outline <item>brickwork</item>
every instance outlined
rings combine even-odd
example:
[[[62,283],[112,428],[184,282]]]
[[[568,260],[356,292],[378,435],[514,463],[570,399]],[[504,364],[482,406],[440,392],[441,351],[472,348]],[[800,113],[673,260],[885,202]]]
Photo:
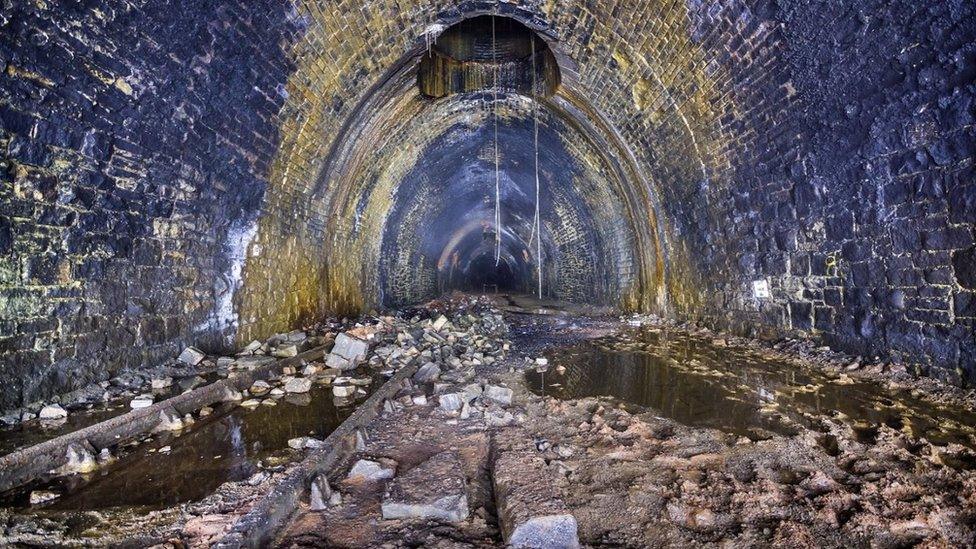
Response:
[[[0,342],[3,409],[98,379],[119,368],[157,363],[189,342],[214,346],[284,330],[326,311],[346,312],[376,305],[384,298],[381,258],[391,212],[413,200],[397,187],[431,160],[425,150],[470,114],[463,102],[422,98],[416,88],[416,63],[431,38],[463,18],[493,12],[519,20],[545,38],[560,66],[562,83],[546,107],[563,119],[562,148],[581,172],[556,199],[563,228],[550,228],[552,257],[570,248],[585,250],[556,269],[569,297],[579,297],[591,281],[606,285],[601,294],[627,308],[646,309],[744,331],[813,334],[842,349],[931,363],[933,376],[976,379],[975,89],[976,59],[973,5],[966,2],[651,0],[473,2],[356,0],[131,2],[102,0],[93,2],[6,2],[0,9],[0,151]],[[416,276],[399,275],[416,298],[437,290],[436,266],[425,262]],[[753,298],[752,282],[768,280],[772,298]],[[415,260],[407,245],[393,257]]]
[[[256,219],[277,139],[276,122],[290,65],[285,53],[290,35],[298,31],[280,2],[183,2],[179,6],[161,2],[13,2],[0,4],[0,268],[0,410],[104,379],[119,368],[158,364],[191,343],[214,347],[226,345],[237,329],[229,299],[238,282],[232,279],[240,241]]]

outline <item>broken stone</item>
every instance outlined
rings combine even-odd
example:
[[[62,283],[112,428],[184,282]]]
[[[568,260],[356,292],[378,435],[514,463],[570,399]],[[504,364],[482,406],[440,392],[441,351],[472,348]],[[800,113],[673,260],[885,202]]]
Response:
[[[312,381],[307,378],[291,378],[284,384],[284,390],[289,393],[307,393],[311,389]]]
[[[448,394],[440,395],[438,398],[440,409],[449,412],[460,410],[463,404],[461,396],[459,393],[450,393]]]
[[[231,357],[218,357],[216,364],[217,368],[223,369],[231,366],[235,361],[235,359]]]
[[[488,427],[503,427],[512,425],[515,423],[515,419],[513,415],[506,411],[495,411],[486,413],[485,420]]]
[[[304,444],[304,448],[309,449],[317,449],[322,448],[326,446],[325,441],[321,440],[311,437],[307,437]]]
[[[523,451],[502,452],[493,464],[493,478],[500,526],[508,547],[533,548],[578,548],[579,544],[577,522],[555,490],[555,479],[538,453]]]
[[[130,401],[130,407],[133,409],[141,409],[146,408],[152,405],[154,401],[152,397],[148,395],[141,395]]]
[[[115,461],[115,457],[112,454],[109,448],[102,448],[97,457],[96,460],[99,465],[105,465],[114,461]]]
[[[29,500],[31,506],[39,505],[46,502],[53,500],[61,496],[59,493],[51,491],[39,490],[35,490],[30,493]]]
[[[225,387],[224,390],[223,401],[240,401],[243,397],[242,393],[239,391],[230,387]]]
[[[184,378],[179,381],[179,387],[184,391],[193,389],[202,385],[206,383],[205,379],[199,376],[190,377]]]
[[[153,432],[177,431],[184,428],[184,423],[178,414],[174,411],[170,409],[161,410],[159,416],[160,420]]]
[[[511,389],[499,386],[489,385],[485,387],[484,394],[485,397],[503,406],[510,406],[512,402],[513,392]]]
[[[516,527],[509,537],[508,542],[508,547],[515,548],[549,549],[571,549],[579,547],[577,522],[573,515],[569,514],[549,515],[531,518]]]
[[[355,386],[334,386],[332,389],[335,397],[343,398],[347,398],[352,396],[355,394],[356,388]]]
[[[159,390],[167,388],[172,386],[173,382],[173,377],[166,377],[164,378],[157,378],[151,380],[151,388],[154,390]]]
[[[667,505],[668,515],[672,522],[681,527],[689,530],[701,533],[707,533],[716,531],[722,529],[731,525],[733,521],[730,516],[714,512],[706,508],[697,508],[678,502],[672,502]]]
[[[428,404],[428,400],[425,394],[421,394],[417,395],[413,395],[412,397],[408,397],[410,402],[414,405],[423,406]]]
[[[419,383],[427,383],[435,381],[440,375],[441,371],[437,364],[433,362],[428,362],[420,367],[413,377],[414,380]]]
[[[268,393],[271,389],[271,385],[265,381],[261,380],[256,380],[247,391],[252,395],[257,396],[261,396]]]
[[[433,329],[439,331],[443,328],[448,324],[448,319],[444,315],[440,315],[432,324]]]
[[[354,368],[365,359],[369,344],[363,340],[349,335],[345,333],[341,333],[336,337],[334,346],[326,359],[327,366],[341,370],[348,370]]]
[[[208,406],[204,406],[204,407],[200,409],[199,414],[200,417],[205,417],[211,415],[213,412],[213,408],[212,408]]]
[[[321,511],[341,503],[341,497],[339,493],[332,490],[325,475],[319,473],[313,480],[311,484],[310,495],[310,511]]]
[[[318,373],[318,369],[315,365],[309,364],[303,370],[303,375],[307,377],[313,377]]]
[[[240,403],[241,406],[249,408],[254,407],[256,407],[260,405],[261,401],[256,399],[248,399]]]
[[[62,474],[71,474],[92,472],[98,468],[98,464],[95,458],[93,451],[87,443],[81,444],[73,443],[68,445],[66,452],[67,463],[57,469],[57,473]]]
[[[393,481],[383,500],[381,508],[384,519],[396,519],[415,518],[440,520],[448,522],[458,522],[466,520],[469,514],[464,474],[456,452],[447,451],[434,456]]]
[[[394,468],[385,467],[379,463],[371,460],[359,459],[353,466],[347,476],[347,480],[364,480],[368,482],[392,478],[394,475]]]
[[[329,368],[341,370],[341,371],[354,369],[357,366],[348,360],[338,355],[331,354],[326,357],[326,364]]]
[[[249,344],[242,349],[238,356],[245,355],[252,355],[262,347],[262,343],[256,340],[252,340]]]
[[[274,357],[283,358],[289,358],[297,356],[299,353],[299,349],[297,345],[293,344],[278,346],[275,351],[272,353]]]
[[[478,397],[482,395],[483,391],[481,385],[476,383],[471,384],[467,385],[462,389],[463,398],[465,402],[470,402]]]
[[[187,347],[182,351],[177,360],[182,363],[191,366],[195,366],[204,360],[206,355],[200,350],[193,347]]]
[[[269,477],[268,473],[263,471],[253,474],[247,481],[248,486],[256,486],[261,484],[266,481]]]
[[[271,357],[261,356],[244,356],[235,361],[235,366],[241,369],[249,370],[253,370],[262,366],[275,362],[275,359]]]
[[[64,408],[57,404],[53,404],[42,407],[37,417],[42,420],[58,420],[66,418],[68,416],[68,412]]]

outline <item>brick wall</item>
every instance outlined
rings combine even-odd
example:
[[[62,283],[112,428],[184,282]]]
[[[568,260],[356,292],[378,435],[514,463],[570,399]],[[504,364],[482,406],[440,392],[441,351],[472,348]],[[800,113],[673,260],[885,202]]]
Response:
[[[414,131],[437,104],[417,99],[414,64],[429,38],[463,18],[493,11],[516,18],[546,37],[562,70],[562,87],[548,102],[575,130],[561,132],[569,158],[601,158],[562,203],[595,220],[601,241],[585,235],[611,274],[607,292],[625,305],[741,330],[818,336],[843,349],[923,361],[940,377],[974,379],[976,184],[973,177],[976,56],[971,2],[652,0],[474,2],[334,0],[152,3],[102,0],[98,2],[5,2],[0,19],[0,150],[6,151],[0,177],[0,332],[4,379],[16,380],[3,394],[2,408],[82,384],[119,367],[156,363],[191,342],[214,346],[290,328],[325,311],[351,311],[374,305],[381,297],[378,259],[397,187],[450,125]],[[772,298],[757,301],[751,294],[755,280],[769,281]],[[571,294],[581,293],[589,266],[576,264]],[[415,280],[430,286],[430,272]]]
[[[119,1],[4,2],[0,9],[0,294],[0,410],[102,379],[119,368],[158,364],[191,342],[212,347],[225,345],[237,326],[229,299],[236,288],[242,244],[256,219],[266,185],[265,176],[277,146],[277,118],[290,65],[283,52],[297,28],[281,2],[123,2]]]

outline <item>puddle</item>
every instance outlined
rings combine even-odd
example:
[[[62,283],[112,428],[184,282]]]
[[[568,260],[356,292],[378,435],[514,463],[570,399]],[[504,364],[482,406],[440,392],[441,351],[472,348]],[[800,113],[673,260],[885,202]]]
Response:
[[[35,419],[12,426],[0,429],[0,455],[6,455],[19,449],[38,444],[65,434],[70,433],[126,413],[131,410],[126,403],[120,401],[112,406],[99,406],[88,410],[72,412],[64,421],[48,422]]]
[[[94,404],[88,409],[72,410],[65,420],[53,421],[43,421],[35,419],[11,426],[0,428],[0,456],[9,454],[19,449],[38,444],[65,434],[73,432],[131,411],[129,404],[133,396]],[[152,392],[156,402],[179,394],[183,391],[175,382],[172,387]],[[215,373],[200,374],[205,383],[211,383],[221,378]]]
[[[27,508],[31,490],[52,490],[63,495],[42,508],[47,511],[80,511],[124,507],[135,507],[150,510],[201,499],[211,494],[224,482],[245,480],[260,470],[257,462],[287,455],[289,439],[305,436],[323,439],[336,428],[356,409],[356,404],[339,407],[334,406],[331,388],[315,384],[309,393],[287,395],[277,400],[277,406],[261,405],[251,409],[228,403],[218,406],[212,415],[197,419],[193,425],[179,432],[155,435],[151,440],[131,449],[115,462],[89,475],[73,475],[37,481],[0,496],[0,507]],[[383,383],[383,376],[374,376],[373,384],[365,388],[368,393]],[[157,450],[166,446],[171,448],[166,454]]]
[[[976,414],[967,411],[942,408],[903,391],[892,392],[877,384],[854,381],[848,378],[804,371],[789,362],[772,360],[752,351],[714,346],[708,340],[645,329],[639,329],[547,352],[550,362],[548,372],[542,373],[531,370],[525,375],[533,393],[569,399],[593,396],[611,396],[633,405],[649,408],[661,415],[691,426],[717,428],[729,433],[760,439],[775,434],[795,434],[798,425],[815,428],[823,419],[834,418],[850,424],[860,442],[872,443],[880,425],[884,424],[917,438],[924,437],[934,444],[943,445],[954,442],[976,450],[976,437],[971,426],[976,425]]]

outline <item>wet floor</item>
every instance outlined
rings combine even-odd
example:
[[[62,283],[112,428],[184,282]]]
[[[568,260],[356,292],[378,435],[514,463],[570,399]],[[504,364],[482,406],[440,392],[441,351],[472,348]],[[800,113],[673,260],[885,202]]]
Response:
[[[875,383],[855,381],[846,376],[811,372],[789,362],[771,359],[756,351],[716,346],[708,340],[680,334],[668,334],[652,329],[633,329],[614,336],[601,338],[546,352],[550,362],[547,372],[528,371],[527,380],[532,392],[567,399],[595,396],[611,396],[630,404],[648,408],[661,415],[691,426],[717,428],[730,433],[760,440],[776,434],[791,435],[802,427],[815,427],[824,420],[839,420],[849,424],[862,442],[870,443],[882,423],[916,438],[924,437],[934,444],[958,443],[976,450],[976,413],[940,407],[904,391],[893,392]]]
[[[107,420],[131,411],[129,404],[133,397],[130,396],[109,401],[90,404],[83,408],[69,407],[70,413],[66,419],[55,421],[45,421],[35,419],[10,426],[0,428],[0,456],[58,437]],[[159,401],[180,394],[182,390],[177,382],[165,390],[152,391],[155,400]],[[214,372],[199,376],[206,383],[210,383],[220,378]]]
[[[182,431],[158,435],[125,453],[115,462],[89,475],[75,475],[40,480],[0,496],[0,507],[27,507],[31,490],[52,490],[62,495],[44,507],[45,510],[60,511],[98,510],[113,507],[136,507],[148,510],[201,499],[212,493],[224,482],[245,480],[260,471],[259,462],[269,465],[288,457],[288,439],[306,436],[323,439],[344,421],[355,409],[355,404],[335,406],[331,388],[315,385],[309,393],[284,395],[275,406],[260,405],[254,408],[247,408],[231,403],[221,405],[209,416],[200,419]],[[378,376],[367,390],[367,394],[383,382]]]

